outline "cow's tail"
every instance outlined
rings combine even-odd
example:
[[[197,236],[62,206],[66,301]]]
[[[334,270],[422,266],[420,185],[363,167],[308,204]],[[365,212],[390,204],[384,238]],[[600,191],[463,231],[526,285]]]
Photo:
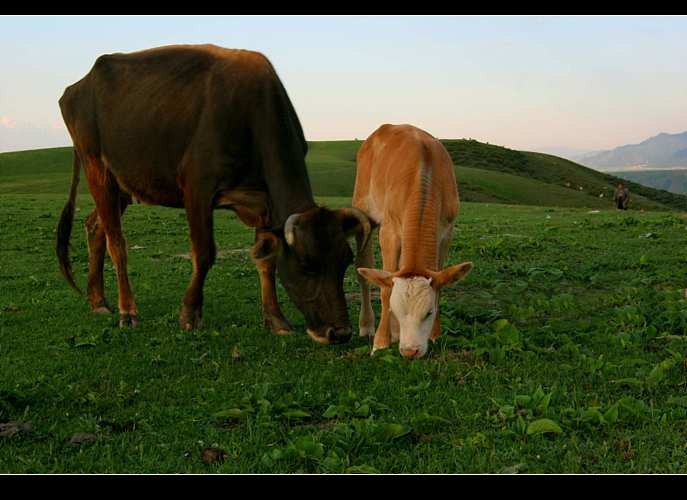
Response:
[[[73,289],[81,295],[81,291],[74,281],[69,258],[69,243],[72,230],[75,207],[75,202],[80,176],[80,171],[81,165],[78,153],[74,148],[73,155],[73,164],[72,179],[69,197],[62,211],[57,229],[56,252],[58,259],[61,272],[68,283]]]

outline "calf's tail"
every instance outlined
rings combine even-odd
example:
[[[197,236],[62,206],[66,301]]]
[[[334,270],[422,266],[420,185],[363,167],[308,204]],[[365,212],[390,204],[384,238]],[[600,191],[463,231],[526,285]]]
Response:
[[[73,164],[72,179],[69,197],[61,213],[60,219],[57,227],[56,252],[58,259],[61,272],[68,283],[75,291],[81,295],[81,291],[74,281],[69,258],[69,243],[72,230],[75,207],[75,202],[80,176],[80,169],[81,165],[78,153],[74,148],[73,155]]]

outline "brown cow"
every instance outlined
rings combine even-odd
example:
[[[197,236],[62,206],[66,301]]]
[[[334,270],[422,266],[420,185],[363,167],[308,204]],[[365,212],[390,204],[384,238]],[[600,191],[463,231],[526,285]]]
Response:
[[[362,299],[359,325],[361,335],[371,335],[374,330],[374,314],[371,307],[368,281],[381,287],[382,312],[379,326],[374,337],[374,350],[389,347],[392,340],[398,341],[401,354],[407,357],[421,357],[426,353],[428,338],[434,340],[440,335],[439,292],[442,287],[456,280],[462,279],[472,270],[472,262],[467,262],[442,269],[452,239],[453,225],[459,209],[459,201],[452,161],[442,144],[426,132],[409,125],[386,125],[378,128],[364,143],[357,155],[357,173],[353,205],[366,213],[374,225],[379,225],[379,239],[383,261],[383,270],[369,269],[374,263],[370,239],[359,255],[358,268]]]
[[[179,322],[187,330],[197,326],[201,320],[203,282],[214,260],[213,209],[231,208],[246,225],[256,228],[256,241],[252,252],[260,276],[264,322],[277,334],[292,331],[278,304],[275,287],[275,268],[291,299],[304,314],[308,333],[320,343],[341,342],[350,339],[350,327],[343,288],[343,274],[354,258],[345,237],[357,234],[366,241],[370,222],[356,209],[329,210],[315,205],[305,162],[307,146],[298,117],[269,59],[257,52],[226,49],[210,45],[193,46],[181,45],[99,57],[86,77],[66,89],[59,105],[74,144],[74,162],[71,192],[58,226],[57,253],[64,276],[76,290],[67,254],[80,168],[84,170],[96,208],[86,220],[89,249],[88,299],[94,312],[109,311],[103,289],[103,263],[106,246],[115,265],[118,280],[120,325],[137,323],[137,308],[127,274],[127,250],[120,219],[132,196],[145,203],[186,209],[192,244],[193,277],[183,299]]]

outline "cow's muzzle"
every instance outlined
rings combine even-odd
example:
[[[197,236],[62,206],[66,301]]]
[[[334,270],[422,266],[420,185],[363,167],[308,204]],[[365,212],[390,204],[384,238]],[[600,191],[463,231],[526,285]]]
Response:
[[[352,331],[350,326],[344,327],[337,327],[329,326],[318,332],[317,332],[309,328],[307,330],[308,335],[315,341],[322,344],[339,344],[348,342],[350,340]]]

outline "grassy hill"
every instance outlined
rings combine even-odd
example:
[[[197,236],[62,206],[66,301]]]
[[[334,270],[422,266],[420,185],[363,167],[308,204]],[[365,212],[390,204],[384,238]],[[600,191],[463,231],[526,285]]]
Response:
[[[479,202],[589,208],[611,208],[614,187],[621,179],[548,154],[517,151],[472,140],[442,140],[452,158],[455,166],[461,200],[471,202]],[[320,196],[352,196],[355,176],[355,154],[363,141],[322,141],[310,143],[310,150],[307,159],[314,191]],[[634,182],[625,181],[632,194],[634,209],[661,210],[687,210],[687,197],[643,186]]]
[[[451,155],[455,164],[461,200],[471,202],[478,202],[588,208],[611,208],[613,189],[619,178],[593,170],[555,156],[539,153],[517,151],[472,140],[443,140],[444,144]],[[0,154],[0,194],[10,194],[30,191],[34,193],[68,193],[71,165],[71,148],[53,148]],[[351,197],[353,191],[355,176],[355,156],[363,141],[311,141],[307,161],[314,191],[317,196]],[[632,194],[631,209],[662,210],[687,210],[687,197],[648,187],[626,180]],[[82,182],[79,187],[81,193],[87,193],[86,183]]]

